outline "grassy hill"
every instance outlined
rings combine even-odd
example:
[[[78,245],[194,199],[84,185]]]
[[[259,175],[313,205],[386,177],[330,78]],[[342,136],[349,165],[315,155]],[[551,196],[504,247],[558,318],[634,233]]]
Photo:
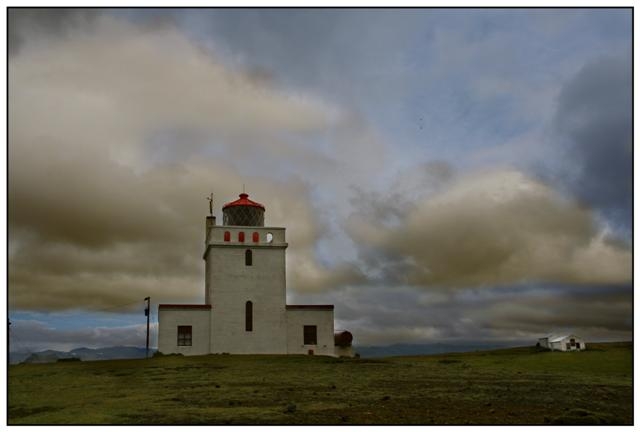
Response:
[[[550,424],[633,424],[632,343],[589,345],[589,351],[572,353],[540,352],[531,347],[479,352],[379,359],[340,359],[304,356],[241,356],[215,355],[195,357],[168,356],[148,359],[13,365],[9,367],[9,424]]]

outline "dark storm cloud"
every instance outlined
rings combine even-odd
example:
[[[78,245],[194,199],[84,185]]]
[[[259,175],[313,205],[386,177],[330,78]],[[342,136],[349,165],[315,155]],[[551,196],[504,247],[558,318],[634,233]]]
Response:
[[[587,63],[575,77],[564,86],[559,96],[558,106],[554,121],[554,127],[560,137],[566,140],[565,146],[559,146],[562,152],[564,171],[558,175],[576,196],[589,205],[599,209],[607,216],[628,229],[631,225],[632,195],[632,100],[631,63],[626,59],[610,57]]]
[[[631,301],[632,285],[618,285],[583,288],[568,286],[545,287],[503,296],[490,304],[485,304],[481,311],[470,312],[470,316],[484,328],[501,330],[513,328],[523,332],[555,332],[561,329],[579,329],[586,334],[602,332],[609,332],[621,334],[630,333],[632,328],[632,305]]]
[[[336,303],[336,326],[352,331],[357,345],[405,343],[427,343],[431,341],[513,341],[519,343],[534,344],[537,338],[552,332],[575,332],[590,340],[627,340],[631,338],[632,324],[631,303],[632,285],[600,286],[544,285],[522,284],[513,286],[464,289],[453,292],[424,291],[402,286],[354,287],[330,296]],[[321,302],[326,300],[321,295],[300,300]]]
[[[46,38],[57,37],[63,37],[71,33],[79,27],[88,27],[92,25],[101,12],[95,9],[69,8],[8,8],[7,24],[8,26],[8,51],[10,56],[16,55],[28,38],[35,35]]]

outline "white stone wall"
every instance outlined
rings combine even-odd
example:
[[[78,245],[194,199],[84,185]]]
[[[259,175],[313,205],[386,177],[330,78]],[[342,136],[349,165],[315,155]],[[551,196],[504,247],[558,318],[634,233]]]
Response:
[[[215,218],[207,218],[205,253],[205,305],[211,305],[212,309],[184,308],[160,308],[159,313],[159,351],[165,353],[181,353],[187,355],[199,355],[211,353],[248,354],[306,354],[312,349],[316,355],[335,356],[333,310],[320,308],[286,309],[286,271],[285,252],[287,247],[284,228],[235,226],[215,226]],[[177,346],[177,329],[178,325],[191,325],[193,329],[193,343],[191,347]],[[317,329],[317,345],[304,345],[303,329],[305,325],[315,325]],[[246,330],[245,310],[247,301],[251,301],[253,306],[253,323],[251,332]],[[252,251],[252,266],[246,266],[244,253],[248,249]],[[244,241],[240,243],[238,235],[244,231]],[[253,232],[258,233],[258,242],[253,241]],[[225,231],[231,235],[229,241],[225,241]],[[342,350],[346,356],[350,348]]]
[[[235,226],[215,225],[209,227],[207,240],[205,244],[227,243],[234,244],[239,244],[237,232],[245,232],[245,239],[244,244],[254,244],[252,240],[252,232],[258,232],[260,238],[258,243],[264,245],[270,244],[267,241],[267,234],[272,233],[272,240],[271,244],[276,245],[281,245],[286,244],[285,235],[286,228],[280,227],[264,227],[242,226]],[[224,242],[224,232],[229,230],[231,237],[231,242]]]
[[[285,305],[286,300],[285,257],[286,244],[284,228],[217,226],[211,229],[205,257],[206,263],[206,301],[213,306],[213,312],[211,323],[211,353],[254,354],[286,354],[286,328]],[[245,305],[247,301],[253,302],[253,331],[245,331]],[[252,252],[252,266],[245,266],[245,252],[249,248]],[[232,241],[224,242],[224,231],[230,231]],[[238,241],[238,232],[245,232],[245,239],[242,243]],[[259,232],[259,243],[253,243],[253,232]],[[273,238],[271,242],[267,242],[267,233],[272,233]]]
[[[226,267],[219,267],[228,263],[232,263],[235,265],[238,261],[221,255],[225,255],[225,248],[244,248],[242,253],[247,249],[263,248],[266,250],[281,249],[285,249],[288,245],[285,240],[285,228],[269,227],[225,226],[209,226],[207,229],[208,234],[203,257],[205,260],[205,304],[212,304],[212,296],[213,283],[219,284],[224,282],[226,278],[224,274],[217,275],[217,273],[224,272]],[[238,241],[238,233],[244,232],[245,236],[245,242]],[[253,242],[253,233],[258,232],[259,238],[259,243]],[[224,241],[224,236],[225,232],[229,232],[230,236],[230,241]],[[208,258],[211,251],[216,256],[211,259]],[[282,270],[283,278],[282,283],[287,284],[284,280],[284,267]],[[244,267],[244,254],[241,263]],[[268,240],[270,234],[271,241]]]
[[[207,309],[195,309],[191,308],[177,309],[173,308],[169,309],[159,308],[158,317],[158,351],[164,354],[179,353],[186,355],[201,355],[210,353],[210,324],[211,310]],[[192,326],[192,346],[177,346],[177,326]]]
[[[586,349],[586,345],[583,339],[574,336],[570,336],[565,338],[560,341],[555,342],[551,342],[551,350],[567,351],[571,351],[582,350]],[[575,339],[575,343],[579,343],[580,347],[572,346],[567,348],[566,344],[569,343],[571,338]]]
[[[287,353],[292,354],[308,354],[309,350],[313,350],[315,355],[324,355],[335,356],[334,337],[334,327],[333,310],[327,309],[322,310],[306,309],[290,309],[286,311],[287,323]],[[303,329],[305,325],[317,325],[317,345],[305,345]]]

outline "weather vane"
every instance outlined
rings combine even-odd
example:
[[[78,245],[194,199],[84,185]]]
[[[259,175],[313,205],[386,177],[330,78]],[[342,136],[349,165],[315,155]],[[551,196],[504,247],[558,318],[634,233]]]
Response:
[[[213,216],[213,193],[211,193],[209,197],[205,198],[209,201],[209,211],[211,216]]]

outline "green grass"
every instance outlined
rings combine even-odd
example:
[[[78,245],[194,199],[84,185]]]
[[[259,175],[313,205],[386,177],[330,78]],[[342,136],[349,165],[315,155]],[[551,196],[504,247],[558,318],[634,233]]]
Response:
[[[380,359],[340,359],[304,356],[240,356],[216,355],[193,357],[168,356],[146,360],[123,360],[45,364],[13,365],[9,367],[9,424],[632,424],[632,343],[591,345],[588,351],[575,353],[539,352],[531,347],[482,352]]]

